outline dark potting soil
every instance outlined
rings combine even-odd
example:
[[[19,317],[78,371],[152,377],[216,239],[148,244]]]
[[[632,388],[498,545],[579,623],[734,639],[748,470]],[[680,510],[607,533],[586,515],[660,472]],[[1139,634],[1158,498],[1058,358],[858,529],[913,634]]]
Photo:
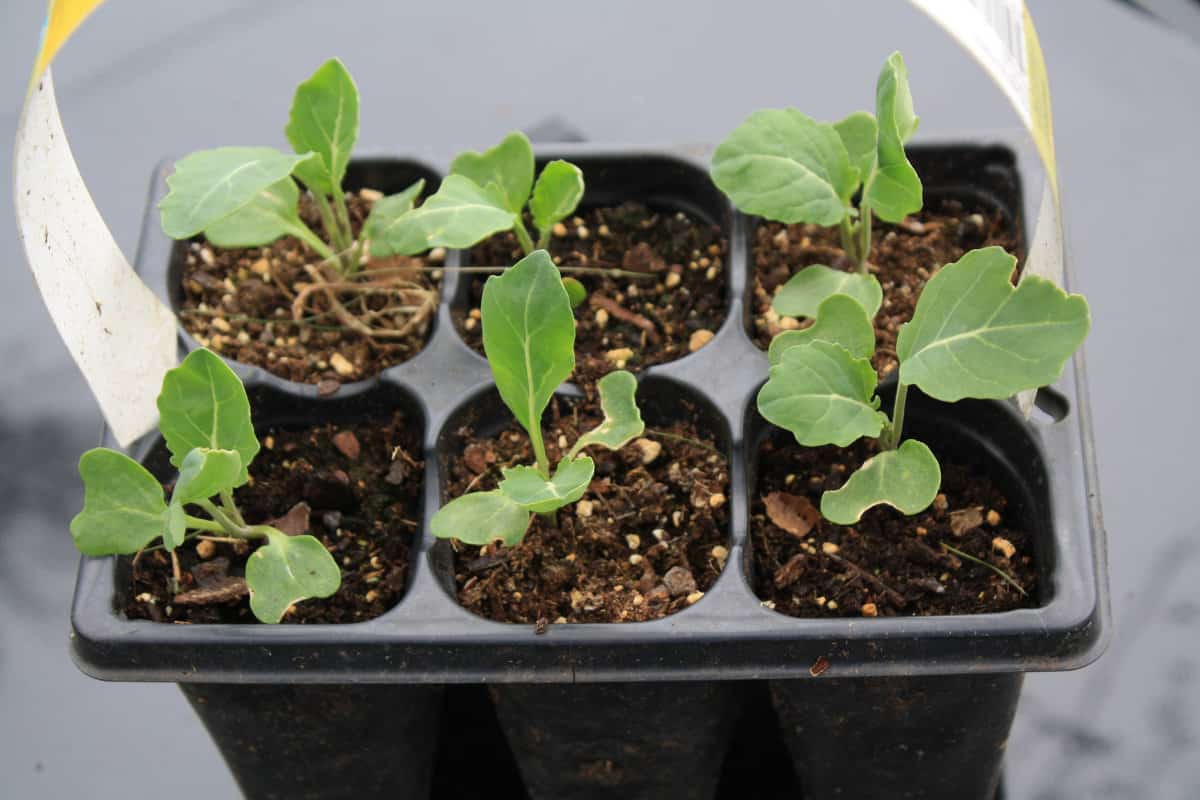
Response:
[[[259,435],[263,446],[251,467],[251,482],[235,491],[235,500],[249,524],[268,523],[288,515],[296,527],[288,533],[307,532],[320,539],[342,568],[342,584],[337,593],[329,598],[305,600],[293,606],[282,620],[287,623],[351,623],[378,617],[398,602],[406,589],[411,543],[418,526],[423,470],[417,438],[400,413],[362,425],[325,425],[301,430],[273,429]],[[169,591],[172,569],[170,557],[162,549],[143,553],[132,566],[132,581],[125,610],[128,617],[187,623],[254,622],[242,577],[246,560],[258,543],[232,544],[190,540],[177,549],[182,567],[182,592],[209,589],[213,599],[191,594],[202,602],[183,604]],[[308,524],[304,522],[305,513],[300,503],[308,504]]]
[[[495,621],[543,625],[568,622],[635,622],[665,617],[699,601],[719,576],[729,555],[728,460],[713,445],[713,439],[695,424],[693,410],[680,403],[686,421],[646,431],[643,438],[614,453],[594,446],[586,452],[596,463],[596,474],[582,500],[558,510],[556,528],[535,515],[523,542],[514,548],[473,546],[455,542],[454,572],[459,601],[469,610]],[[515,423],[493,438],[477,438],[471,428],[459,429],[449,466],[448,498],[497,487],[502,467],[535,462],[527,435]],[[553,464],[576,438],[602,421],[587,407],[557,397],[552,403],[545,445]]]
[[[959,199],[931,199],[922,211],[898,225],[874,219],[870,267],[883,288],[884,300],[874,321],[877,345],[873,363],[881,377],[896,369],[896,340],[900,326],[910,320],[924,284],[942,266],[956,261],[970,250],[996,244],[1019,257],[1018,269],[1024,263],[1018,235],[1011,221],[998,211],[964,205]],[[756,344],[765,351],[773,337],[783,330],[806,327],[812,322],[781,317],[770,308],[776,291],[803,268],[816,263],[850,271],[855,269],[846,259],[838,230],[809,224],[784,225],[776,222],[759,221],[753,233],[752,257],[755,270],[753,336]]]
[[[942,462],[942,489],[931,508],[910,518],[885,505],[867,511],[856,526],[840,526],[819,517],[820,496],[824,490],[839,488],[850,474],[874,453],[875,442],[862,441],[846,449],[800,447],[786,433],[778,432],[765,441],[757,456],[758,479],[751,508],[755,592],[768,606],[788,615],[803,617],[913,616],[987,613],[1037,605],[1037,572],[1032,534],[1009,517],[1006,495],[975,465]],[[1003,571],[1020,585],[1025,595],[991,569],[943,550],[942,542]]]
[[[326,266],[325,279],[339,284],[338,299],[352,316],[368,327],[387,331],[386,335],[366,335],[335,316],[323,292],[311,292],[300,300],[305,309],[300,322],[293,319],[293,306],[304,288],[315,281],[304,267],[321,263],[321,257],[295,237],[285,237],[266,247],[223,250],[198,237],[188,243],[182,272],[183,298],[179,317],[186,330],[202,345],[242,363],[255,365],[290,381],[320,384],[332,391],[340,384],[364,379],[415,356],[427,341],[438,303],[438,274],[422,267],[440,267],[445,253],[438,249],[423,257],[370,259],[350,283]],[[365,191],[346,195],[354,232],[359,231],[377,195]],[[305,194],[300,201],[301,218],[316,232],[323,231],[316,209]]]
[[[672,361],[697,350],[710,340],[727,316],[727,241],[719,227],[697,220],[682,212],[654,209],[630,201],[619,206],[591,208],[560,224],[548,248],[558,266],[615,269],[638,274],[615,277],[606,274],[564,271],[564,275],[580,280],[588,291],[588,299],[577,310],[575,381],[588,384],[619,367],[637,372],[650,365]],[[455,309],[455,325],[466,342],[479,353],[483,353],[479,308],[486,275],[471,275],[469,309]],[[471,265],[512,265],[524,255],[514,235],[510,232],[495,236],[470,251]]]

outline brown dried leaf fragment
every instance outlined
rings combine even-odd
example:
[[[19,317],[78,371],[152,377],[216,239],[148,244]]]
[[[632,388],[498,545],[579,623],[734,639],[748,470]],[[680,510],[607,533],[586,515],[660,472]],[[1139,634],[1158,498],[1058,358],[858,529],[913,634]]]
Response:
[[[808,534],[820,519],[820,513],[807,497],[781,492],[774,492],[763,498],[768,518],[777,526],[792,535],[801,538]]]
[[[952,533],[957,537],[961,537],[971,530],[980,527],[984,521],[981,507],[977,506],[953,511],[949,515],[949,522]]]
[[[311,509],[307,502],[301,501],[293,506],[286,514],[281,517],[267,521],[265,524],[275,528],[289,536],[297,536],[307,533],[310,527],[310,517]]]

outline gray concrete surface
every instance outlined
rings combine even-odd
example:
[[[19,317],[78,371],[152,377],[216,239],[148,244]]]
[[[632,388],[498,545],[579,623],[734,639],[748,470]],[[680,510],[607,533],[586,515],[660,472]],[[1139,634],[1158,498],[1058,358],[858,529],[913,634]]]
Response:
[[[717,140],[756,106],[794,104],[823,119],[870,105],[875,74],[890,49],[904,50],[926,136],[1015,125],[1015,118],[985,77],[932,23],[898,3],[824,2],[558,3],[344,3],[213,0],[203,3],[109,2],[70,44],[55,69],[61,108],[82,172],[123,249],[133,255],[150,169],[161,156],[219,144],[281,144],[291,87],[327,55],[340,54],[358,78],[363,97],[362,145],[408,152],[485,145],[509,130],[558,113],[594,141],[658,143]],[[1200,684],[1198,526],[1194,517],[1197,373],[1192,335],[1200,274],[1195,245],[1200,52],[1192,41],[1111,0],[1031,0],[1051,74],[1071,258],[1096,320],[1087,347],[1110,555],[1117,634],[1108,657],[1085,672],[1030,677],[1009,750],[1010,795],[1017,800],[1125,799],[1184,800],[1200,796]],[[67,612],[76,560],[65,526],[82,499],[73,464],[99,433],[99,415],[40,303],[15,237],[7,157],[0,172],[0,353],[4,367],[0,396],[0,797],[228,797],[236,792],[218,757],[173,686],[100,684],[77,673],[67,658]],[[0,140],[10,149],[44,4],[9,2],[0,11]]]

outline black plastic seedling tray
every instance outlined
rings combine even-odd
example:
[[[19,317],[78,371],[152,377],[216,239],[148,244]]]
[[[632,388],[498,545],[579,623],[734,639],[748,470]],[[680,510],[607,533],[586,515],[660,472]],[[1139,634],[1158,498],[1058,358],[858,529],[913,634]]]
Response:
[[[754,395],[766,376],[767,360],[747,335],[751,220],[736,212],[710,183],[702,149],[661,150],[574,145],[540,149],[539,158],[566,157],[580,164],[586,173],[588,205],[628,199],[690,212],[722,226],[729,238],[727,318],[709,344],[690,356],[644,370],[639,393],[650,414],[667,413],[670,397],[688,397],[704,412],[731,465],[730,557],[722,576],[699,603],[658,621],[621,624],[558,624],[537,635],[533,626],[494,623],[462,609],[449,589],[446,551],[428,532],[428,520],[440,504],[444,434],[473,403],[497,406],[487,363],[464,344],[451,321],[451,304],[465,302],[469,275],[454,272],[465,254],[449,254],[441,304],[427,347],[412,360],[321,398],[315,386],[291,383],[255,368],[234,364],[248,386],[257,426],[360,417],[401,405],[421,431],[426,460],[423,519],[416,541],[409,589],[397,606],[375,620],[345,625],[170,625],[126,619],[120,611],[127,585],[116,558],[83,558],[72,611],[74,657],[82,670],[100,679],[212,683],[553,683],[807,678],[820,658],[829,663],[821,678],[1045,671],[1083,667],[1102,650],[1107,624],[1104,547],[1082,357],[1077,356],[1054,389],[1040,394],[1041,411],[1025,422],[1012,403],[972,401],[949,407],[924,399],[912,403],[914,426],[947,426],[945,441],[969,442],[987,452],[1019,495],[1021,512],[1039,534],[1040,607],[984,615],[861,619],[795,619],[763,607],[751,588],[748,528],[754,454],[764,427],[753,408]],[[1022,225],[1022,194],[1013,151],[1004,146],[920,145],[910,155],[925,180],[927,196],[969,195],[1002,209]],[[138,270],[166,302],[177,302],[181,247],[161,234],[154,207],[165,192],[166,165],[156,174],[138,256]],[[354,162],[348,184],[394,191],[423,176],[433,189],[440,170],[420,162],[373,157]],[[166,463],[157,437],[148,437],[131,447],[132,454],[162,475]],[[197,346],[180,328],[181,349]]]

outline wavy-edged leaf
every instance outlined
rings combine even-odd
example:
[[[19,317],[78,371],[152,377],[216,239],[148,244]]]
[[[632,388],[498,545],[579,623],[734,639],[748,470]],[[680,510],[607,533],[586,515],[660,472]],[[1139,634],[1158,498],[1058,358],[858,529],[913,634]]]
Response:
[[[556,389],[574,370],[575,321],[569,300],[559,272],[545,250],[537,250],[500,274],[489,277],[485,284],[481,306],[484,349],[501,397],[527,432],[540,426],[542,413]]]
[[[124,454],[107,448],[95,448],[84,453],[79,462],[79,470],[85,489],[83,510],[70,522],[70,532],[77,548],[86,555],[97,556],[135,553],[166,532],[167,507],[160,484],[146,469]]]
[[[540,233],[549,229],[555,224],[575,211],[584,193],[584,181],[582,172],[576,165],[562,160],[556,160],[548,163],[542,170],[533,189],[529,204],[530,211],[535,225]]]
[[[868,112],[854,112],[838,122],[834,123],[834,127],[846,148],[851,165],[857,169],[859,181],[865,181],[873,170],[876,157],[878,126],[874,116]]]
[[[499,189],[504,199],[503,206],[514,214],[520,214],[530,195],[533,186],[535,165],[532,146],[524,133],[516,131],[509,134],[498,144],[482,153],[467,151],[458,155],[451,164],[450,174],[464,176],[482,188],[494,183]]]
[[[772,308],[781,315],[795,317],[815,317],[821,305],[828,297],[838,294],[850,296],[860,304],[870,318],[874,317],[882,304],[883,292],[878,280],[870,275],[833,269],[824,265],[814,264],[805,268],[788,280],[775,296],[772,302]]]
[[[173,174],[166,178],[170,191],[158,205],[162,229],[170,238],[183,239],[196,235],[254,201],[264,191],[286,179],[297,166],[313,158],[313,154],[292,155],[267,147],[223,147],[193,153],[176,162]]]
[[[221,248],[242,248],[264,246],[286,235],[292,234],[303,225],[298,212],[299,189],[293,178],[289,176],[259,192],[251,201],[233,213],[207,227],[203,232],[210,243]]]
[[[588,446],[599,445],[611,450],[617,450],[644,432],[645,427],[636,402],[637,380],[629,371],[619,370],[605,375],[597,384],[604,420],[600,425],[580,436],[567,456],[572,457]]]
[[[296,88],[284,134],[297,153],[313,152],[318,157],[297,166],[295,175],[311,190],[332,196],[339,191],[357,138],[359,125],[359,95],[351,75],[339,59],[332,57]]]
[[[821,514],[835,524],[850,525],[857,523],[865,511],[876,505],[887,504],[907,515],[916,514],[929,506],[937,495],[941,482],[940,467],[935,457],[926,445],[919,441],[908,438],[897,449],[881,452],[866,461],[839,489],[823,493],[821,500]]]
[[[793,433],[798,443],[807,446],[835,445],[846,446],[863,436],[877,437],[888,419],[878,408],[878,399],[874,397],[876,374],[868,359],[855,357],[842,346],[818,340],[787,349],[778,364],[770,368],[769,379],[758,393],[757,406],[762,416],[770,422]]]
[[[818,308],[814,323],[806,329],[784,331],[773,338],[769,346],[768,357],[772,365],[779,364],[786,349],[818,340],[839,344],[856,357],[868,358],[873,354],[875,346],[874,328],[862,306],[852,297],[842,294],[835,294],[826,298]]]
[[[968,252],[960,260],[939,270],[924,288],[911,321],[900,328],[896,350],[901,363],[900,382],[919,387],[928,395],[950,403],[963,398],[998,399],[1053,383],[1060,376],[1066,361],[1085,339],[1090,326],[1089,308],[1083,296],[1067,293],[1053,283],[1032,275],[1025,276],[1015,288],[1010,282],[1017,259],[999,247],[994,246]]]
[[[715,149],[710,173],[715,183],[739,210],[784,223],[808,222],[827,226],[836,224],[850,212],[850,201],[859,177],[851,164],[844,144],[834,126],[816,121],[793,108],[761,110],[753,113]]]
[[[531,515],[506,494],[498,490],[466,494],[453,500],[440,508],[431,520],[431,531],[436,538],[457,539],[467,544],[486,545],[498,540],[510,547],[520,544],[528,527]]]
[[[377,227],[372,238],[372,254],[377,256],[414,255],[434,247],[461,248],[470,247],[495,233],[512,228],[516,220],[514,214],[505,207],[504,200],[495,184],[483,188],[463,175],[450,175],[443,180],[438,190],[419,207],[399,216],[390,225]]]
[[[904,145],[917,129],[919,118],[915,115],[904,62],[900,52],[895,52],[887,59],[878,79],[876,91],[876,112],[878,128],[877,162],[864,187],[862,204],[873,210],[880,218],[890,222],[900,222],[909,214],[919,211],[923,204],[923,190],[919,177],[907,158]]]
[[[254,551],[245,564],[245,579],[250,591],[250,607],[256,618],[265,623],[278,623],[290,605],[305,599],[330,597],[341,585],[341,570],[332,556],[319,540],[310,535],[291,536],[273,530],[268,533],[268,543]]]
[[[241,380],[220,358],[207,349],[199,349],[189,354],[180,365],[166,373],[157,403],[160,416],[159,428],[171,453],[171,464],[179,468],[188,454],[195,448],[205,448],[236,451],[242,460],[236,486],[246,482],[248,475],[247,469],[260,448],[253,427],[248,398]]]
[[[552,478],[547,481],[535,467],[521,466],[502,469],[503,479],[499,484],[498,489],[526,511],[538,513],[547,513],[579,500],[587,489],[594,473],[594,461],[589,457],[583,456],[572,460],[564,460],[560,462]]]
[[[387,233],[402,217],[413,209],[425,186],[425,181],[422,177],[400,192],[380,198],[373,205],[363,228],[363,237],[372,242],[387,238]],[[372,248],[373,255],[381,255]]]

